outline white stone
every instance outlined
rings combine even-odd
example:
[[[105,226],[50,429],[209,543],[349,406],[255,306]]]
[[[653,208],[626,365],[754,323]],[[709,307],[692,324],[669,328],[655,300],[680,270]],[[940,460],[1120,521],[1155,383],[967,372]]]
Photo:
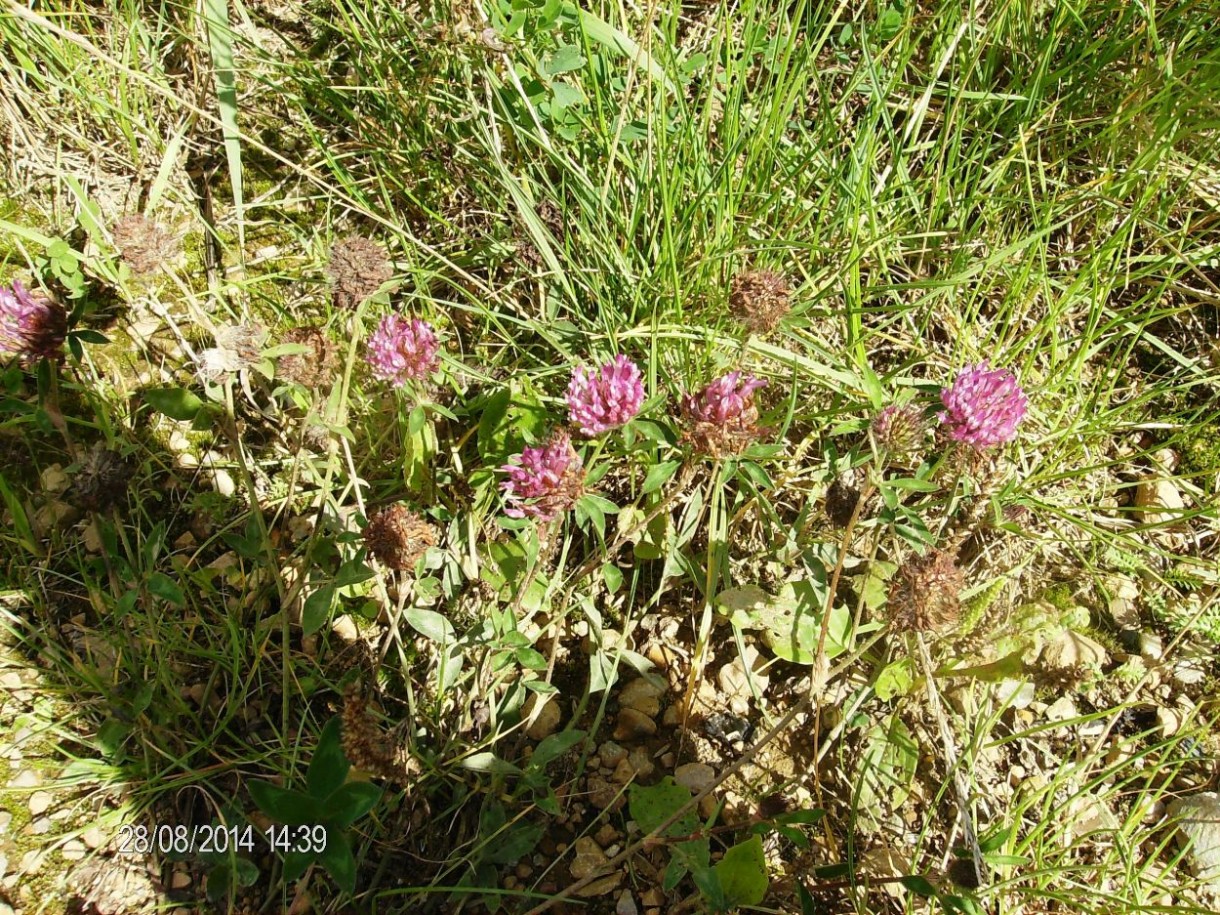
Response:
[[[675,782],[696,794],[704,790],[712,784],[716,777],[715,770],[709,765],[702,763],[688,763],[677,768],[674,773]]]
[[[616,903],[615,915],[639,915],[639,911],[630,890],[623,890]]]
[[[1167,524],[1178,519],[1185,505],[1177,485],[1169,479],[1144,480],[1137,487],[1135,501],[1136,508],[1141,509],[1140,514],[1145,524]]]
[[[1164,654],[1163,641],[1159,635],[1153,632],[1142,631],[1139,636],[1138,648],[1140,656],[1150,664],[1160,660]]]
[[[1008,703],[1012,708],[1019,710],[1029,707],[1036,697],[1036,691],[1034,685],[1028,681],[1010,680],[1002,680],[997,687],[997,701],[1002,704]]]
[[[226,470],[220,469],[216,469],[213,473],[213,481],[215,488],[220,495],[230,499],[236,492],[236,485],[232,476]]]
[[[1045,716],[1048,720],[1057,722],[1070,720],[1079,717],[1079,713],[1074,702],[1071,697],[1064,695],[1046,709]]]
[[[1089,636],[1065,628],[1049,639],[1041,656],[1041,663],[1052,669],[1065,669],[1080,666],[1091,668],[1101,668],[1107,659],[1107,653],[1105,648]]]
[[[1187,858],[1196,876],[1207,884],[1213,892],[1220,893],[1220,794],[1213,792],[1201,792],[1192,796],[1175,799],[1167,808],[1170,818],[1177,822],[1179,843],[1185,846],[1189,843]]]

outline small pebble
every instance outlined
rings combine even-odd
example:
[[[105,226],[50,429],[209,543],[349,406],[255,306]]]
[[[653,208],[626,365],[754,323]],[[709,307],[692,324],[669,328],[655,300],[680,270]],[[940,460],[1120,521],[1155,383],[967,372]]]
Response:
[[[628,757],[628,762],[635,771],[637,779],[646,779],[650,777],[655,770],[655,766],[646,750],[640,748],[631,751]]]
[[[600,765],[612,768],[618,764],[621,760],[626,758],[628,752],[622,746],[612,741],[605,741],[599,749],[598,756],[601,761]]]
[[[609,864],[609,858],[599,845],[591,837],[583,836],[575,840],[575,856],[569,867],[569,871],[572,877],[579,880],[601,872]]]
[[[1163,641],[1160,635],[1153,632],[1141,631],[1138,638],[1138,652],[1143,659],[1150,663],[1158,661],[1163,657],[1164,653]]]
[[[611,780],[615,783],[621,785],[625,785],[631,781],[635,776],[636,772],[628,759],[623,759],[615,768],[611,776]]]
[[[657,724],[653,719],[633,708],[622,708],[619,713],[613,736],[615,740],[638,740],[653,736],[657,731]]]
[[[663,690],[644,677],[638,677],[625,685],[618,695],[619,702],[621,707],[633,709],[650,718],[655,717],[660,710],[660,700]]]
[[[678,767],[674,774],[675,781],[695,794],[700,792],[709,786],[715,781],[716,773],[712,767],[703,763],[689,763]]]
[[[539,741],[552,734],[557,730],[561,719],[560,707],[554,698],[547,698],[531,724],[526,730],[526,734],[530,739]],[[528,720],[533,714],[539,698],[538,693],[533,693],[527,700],[522,710],[523,718]]]

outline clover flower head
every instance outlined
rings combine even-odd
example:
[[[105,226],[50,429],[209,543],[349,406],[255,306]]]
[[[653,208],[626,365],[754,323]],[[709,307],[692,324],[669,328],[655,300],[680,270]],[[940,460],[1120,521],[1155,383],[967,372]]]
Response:
[[[65,496],[67,502],[81,510],[103,512],[124,503],[131,479],[136,469],[132,460],[117,450],[109,448],[99,442],[83,457],[78,471]]]
[[[408,380],[420,380],[425,378],[439,366],[438,352],[439,346],[435,333],[427,323],[419,319],[408,319],[396,314],[391,314],[383,318],[376,330],[370,335],[367,345],[367,358],[374,375],[397,386],[404,386]]]
[[[951,386],[942,390],[941,400],[946,409],[938,415],[952,439],[964,442],[979,450],[1004,444],[1016,438],[1016,429],[1028,410],[1028,399],[1012,372],[1002,369],[991,369],[987,360],[978,364],[966,367],[958,374]]]
[[[370,517],[364,532],[364,541],[369,552],[388,568],[400,571],[412,569],[428,547],[437,543],[436,529],[420,516],[399,502]]]
[[[393,277],[393,270],[384,248],[370,239],[357,235],[351,235],[337,241],[332,247],[326,271],[333,284],[334,303],[340,308],[354,309],[378,291],[383,284]]]
[[[626,424],[639,412],[644,399],[644,390],[638,366],[627,357],[621,354],[602,366],[596,375],[581,365],[574,370],[567,392],[567,401],[572,422],[584,436],[595,436]]]
[[[336,371],[338,359],[337,348],[321,328],[314,326],[292,328],[282,335],[281,342],[301,345],[307,348],[305,352],[288,354],[280,357],[276,369],[276,377],[308,387],[320,386],[330,381]]]
[[[137,213],[121,218],[111,229],[115,244],[122,258],[136,275],[147,274],[171,264],[181,253],[179,240],[169,229],[141,214]]]
[[[257,363],[267,336],[267,328],[255,323],[222,324],[215,331],[216,346],[202,351],[198,357],[198,373],[206,380],[217,382],[251,368]]]
[[[958,621],[961,609],[960,595],[965,586],[964,573],[957,565],[953,552],[933,548],[927,555],[912,557],[900,566],[890,585],[887,606],[891,627],[896,631],[942,631]]]
[[[729,306],[732,317],[752,332],[761,335],[766,335],[776,328],[790,309],[790,287],[784,275],[768,269],[756,269],[734,275],[730,283]]]
[[[682,404],[683,413],[692,420],[720,425],[732,423],[753,407],[753,392],[767,384],[766,380],[748,376],[743,377],[740,371],[732,371],[712,382],[696,394],[688,394],[683,397]]]
[[[754,402],[754,393],[768,382],[736,371],[732,371],[710,383],[697,393],[684,395],[681,402],[681,412],[688,425],[686,437],[700,451],[714,456],[739,452],[758,437],[760,431],[757,425],[758,409]]]
[[[27,362],[36,361],[41,358],[56,359],[61,356],[61,349],[67,334],[67,312],[59,303],[33,295],[16,279],[10,288],[0,287],[0,352],[17,355]]]
[[[504,514],[514,518],[533,517],[541,521],[551,521],[571,508],[583,492],[584,468],[567,432],[561,430],[554,433],[542,446],[525,448],[501,468],[509,477],[500,484],[508,505]]]
[[[912,404],[905,405],[891,404],[880,411],[871,422],[870,429],[878,446],[894,454],[908,453],[917,449],[923,442],[928,430],[928,424],[920,408]]]

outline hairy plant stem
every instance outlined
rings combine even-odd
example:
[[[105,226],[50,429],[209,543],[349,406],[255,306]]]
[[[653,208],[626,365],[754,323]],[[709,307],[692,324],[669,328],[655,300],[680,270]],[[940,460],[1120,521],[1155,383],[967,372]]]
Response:
[[[971,851],[977,886],[984,886],[984,867],[982,853],[973,823],[972,807],[969,790],[962,775],[953,735],[947,720],[943,703],[935,683],[935,670],[929,650],[921,632],[915,632],[914,636],[924,670],[930,707],[936,720],[948,767],[957,796],[961,823]]]
[[[722,504],[722,487],[717,485],[723,466],[720,460],[715,460],[708,482],[708,515],[709,519],[707,557],[707,563],[705,573],[703,611],[689,672],[686,692],[682,704],[682,721],[689,719],[694,703],[710,642],[710,637],[714,616],[714,593],[717,579],[717,547],[727,537],[727,529],[716,531]],[[721,534],[719,539],[714,535]]]

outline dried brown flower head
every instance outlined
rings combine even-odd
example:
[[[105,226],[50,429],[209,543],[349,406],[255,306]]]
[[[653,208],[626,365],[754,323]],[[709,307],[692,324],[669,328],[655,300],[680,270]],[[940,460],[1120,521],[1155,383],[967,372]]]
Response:
[[[341,716],[341,741],[345,755],[352,765],[373,775],[405,785],[418,769],[406,746],[392,734],[386,733],[368,712],[368,701],[359,682],[354,682],[344,690]]]
[[[790,289],[787,279],[780,273],[766,269],[747,271],[734,276],[730,283],[729,306],[732,317],[755,334],[764,335],[774,330],[790,309]]]
[[[927,555],[912,557],[900,567],[890,586],[888,597],[888,608],[891,628],[897,631],[942,631],[957,622],[961,611],[960,594],[965,585],[964,575],[951,552],[933,548]]]
[[[121,218],[112,228],[112,235],[122,258],[136,275],[150,273],[174,260],[180,252],[179,239],[163,226],[138,213]]]
[[[99,443],[84,458],[66,497],[68,502],[82,510],[100,512],[122,502],[126,494],[134,469],[129,459],[117,451],[107,448]]]
[[[836,527],[845,528],[849,522],[861,497],[861,492],[856,484],[855,475],[849,471],[838,477],[827,490],[825,508],[828,517]]]
[[[261,349],[267,337],[267,330],[261,324],[223,324],[214,331],[216,346],[202,351],[198,359],[198,372],[207,380],[218,381],[249,368],[258,361]]]
[[[390,569],[401,571],[411,569],[429,546],[435,545],[437,539],[434,527],[417,514],[409,510],[405,505],[395,504],[383,510],[372,517],[364,531],[364,539],[368,552]]]
[[[354,309],[370,297],[394,275],[385,250],[377,243],[363,236],[353,235],[339,240],[333,245],[326,271],[332,281],[335,306],[346,309]]]
[[[303,327],[290,329],[283,336],[281,342],[308,346],[307,352],[285,355],[278,360],[277,375],[283,379],[309,387],[322,386],[332,379],[337,367],[338,360],[336,346],[319,327]]]

